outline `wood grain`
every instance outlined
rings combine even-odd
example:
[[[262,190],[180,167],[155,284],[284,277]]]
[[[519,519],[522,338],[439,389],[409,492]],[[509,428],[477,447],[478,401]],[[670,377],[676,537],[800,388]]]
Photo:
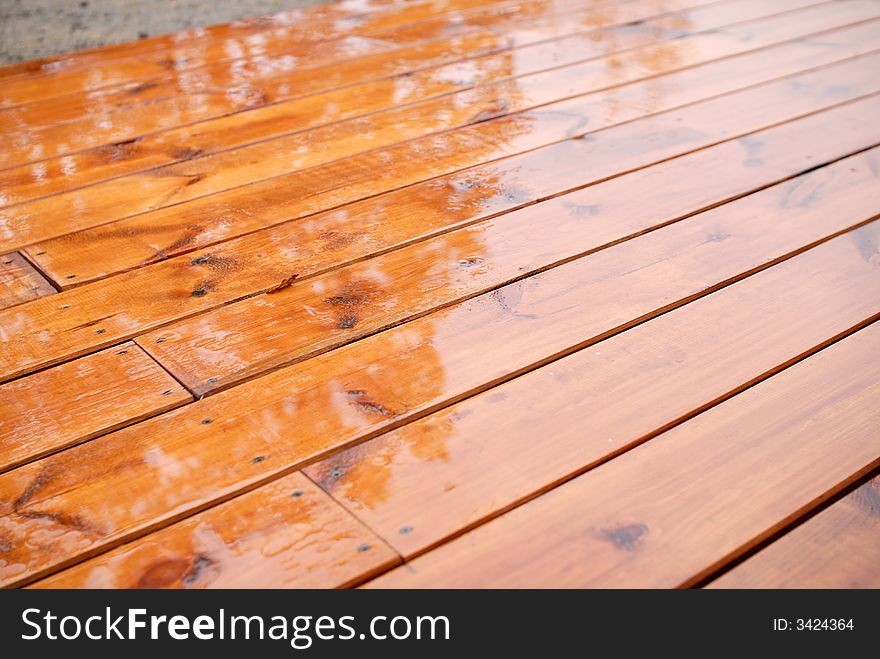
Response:
[[[450,95],[277,138],[103,182],[0,209],[0,219],[15,236],[12,242],[0,242],[0,246],[15,248],[29,242],[155,210],[210,196],[231,188],[249,191],[249,184],[270,179],[277,186],[276,177],[295,175],[296,171],[423,136],[438,134],[441,144],[446,131],[512,115],[511,120],[522,123],[528,115],[520,113],[538,106],[538,111],[584,115],[583,104],[598,102],[598,94],[578,99],[595,90],[593,81],[576,65],[466,90]],[[676,93],[666,93],[659,109],[652,91],[653,80],[628,85],[621,101],[625,107],[649,105],[654,111],[675,107]],[[868,0],[851,0],[853,4],[833,5],[834,15],[844,14],[846,23],[878,16],[877,4]],[[720,78],[713,87],[707,83],[696,89],[681,89],[677,94],[693,101],[736,88],[734,80]],[[758,75],[745,69],[747,62],[737,62],[739,76],[754,78]],[[758,80],[772,79],[774,65],[767,65]],[[691,69],[680,73],[682,81],[697,72]],[[678,79],[672,73],[665,81],[672,86]],[[732,68],[729,59],[719,63],[719,68]],[[188,210],[185,205],[178,209],[178,218]],[[823,15],[820,22],[825,25],[831,18]],[[573,100],[557,102],[569,96]],[[606,106],[606,114],[615,108]],[[803,28],[805,20],[796,24]]]
[[[517,113],[544,105],[543,112],[582,113],[582,103],[597,101],[595,96],[582,100],[577,98],[594,90],[592,82],[575,66],[478,87],[451,95],[274,139],[128,176],[124,176],[67,192],[4,208],[0,212],[0,221],[16,234],[13,243],[0,243],[11,248],[20,247],[23,242],[64,234],[76,229],[108,223],[140,213],[181,204],[233,188],[248,189],[248,184],[281,176],[294,176],[296,171],[423,136],[480,123],[512,113],[512,120],[522,122],[527,115]],[[843,4],[848,21],[877,17],[877,4],[866,0],[852,0],[855,4]],[[639,93],[639,97],[622,100],[625,106],[653,104],[650,80],[640,87],[637,82],[626,90]],[[714,87],[706,85],[699,89],[699,98],[731,90],[731,80],[719,80]],[[570,96],[576,97],[570,101],[553,102]],[[696,89],[682,95],[694,97]],[[763,81],[771,77],[763,71]],[[834,4],[835,15],[841,10]],[[185,205],[178,211],[187,213]]]
[[[787,522],[797,518],[880,464],[874,432],[880,419],[880,364],[872,357],[880,344],[880,327],[876,323],[795,366],[616,459],[369,583],[373,587],[525,587],[666,587],[687,585],[742,553]]]
[[[216,40],[241,39],[270,30],[276,31],[307,26],[309,33],[334,25],[334,31],[345,31],[345,25],[356,26],[371,14],[384,10],[398,11],[404,6],[412,4],[425,4],[398,0],[341,0],[337,2],[317,6],[292,9],[272,15],[247,18],[228,23],[200,27],[169,34],[159,35],[133,41],[114,44],[26,61],[3,65],[0,69],[0,78],[31,77],[91,66],[118,59],[139,56],[161,50],[179,48],[198,48],[201,43]],[[296,32],[287,32],[288,35],[295,36]]]
[[[177,323],[137,338],[139,344],[189,389],[199,395],[301,360],[503,286],[565,262],[649,227],[632,227],[617,234],[597,237],[594,222],[584,222],[582,208],[564,196],[424,241],[317,277],[311,281],[297,282],[277,294],[252,297]],[[726,243],[718,248],[720,258],[728,249],[737,268],[745,254],[771,259],[875,216],[880,205],[880,192],[875,173],[878,151],[850,158],[789,183],[754,194],[731,207],[750,215],[725,222],[731,209],[716,209],[692,222],[666,228],[656,239],[668,268],[667,283],[678,275],[675,263],[679,252],[703,241]],[[707,275],[699,264],[684,263],[697,282]],[[607,273],[625,274],[608,263]],[[716,263],[717,273],[727,271],[727,264]],[[641,241],[627,247],[638,251]],[[596,220],[608,219],[598,210]],[[847,200],[850,195],[861,197],[860,201]],[[604,259],[604,253],[586,262]]]
[[[348,0],[342,4],[200,29],[0,69],[0,254],[0,375],[0,586],[142,588],[417,586],[876,586],[876,483],[854,490],[880,471],[876,429],[880,414],[880,210],[880,4],[875,0]]]
[[[127,545],[34,584],[38,588],[320,588],[342,587],[363,575],[386,570],[400,562],[396,554],[376,536],[335,503],[309,480],[298,472],[156,533],[141,541]]]
[[[813,518],[773,542],[769,546],[708,585],[709,588],[880,588],[880,577],[877,567],[880,562],[880,477],[875,477]]]
[[[625,25],[615,29],[605,44],[594,31],[521,49],[515,59],[506,51],[450,65],[411,72],[404,78],[388,78],[251,110],[181,128],[146,134],[155,129],[153,121],[123,139],[138,138],[123,150],[107,148],[99,130],[83,132],[81,126],[66,124],[57,128],[61,135],[43,135],[39,142],[16,136],[17,148],[5,149],[8,161],[21,164],[0,173],[0,188],[4,189],[5,205],[19,203],[127,174],[273,138],[463,90],[494,81],[533,74],[551,67],[555,69],[610,52],[695,32],[774,13],[785,7],[749,0],[745,4],[737,2],[645,20],[638,32]],[[676,43],[676,49],[689,53],[685,65],[717,58],[720,44],[722,56],[759,48],[775,36],[772,27],[761,24],[757,30],[707,35],[708,39]],[[667,61],[656,57],[660,44],[650,51],[643,48],[626,54],[626,59],[642,63],[643,77],[682,67],[680,60]],[[38,169],[28,164],[30,153],[56,153],[61,145],[70,150],[70,144],[81,143],[82,139],[94,140],[103,147],[42,161]],[[639,66],[633,66],[629,78],[620,78],[617,82],[638,80]],[[602,88],[602,78],[588,77],[592,89]],[[785,0],[795,7],[819,0]],[[61,140],[60,144],[46,143],[46,139]],[[737,44],[731,52],[727,42]],[[790,18],[784,25],[791,31]],[[594,62],[589,72],[599,67]]]
[[[167,128],[219,115],[249,109],[260,105],[362,81],[401,73],[432,64],[457,61],[486,52],[582,32],[603,24],[609,11],[629,15],[629,1],[610,5],[602,13],[586,7],[580,12],[566,13],[564,22],[551,14],[543,18],[515,13],[485,16],[472,29],[447,27],[448,34],[413,45],[373,54],[353,52],[348,60],[322,63],[319,57],[294,58],[285,56],[209,64],[172,79],[140,82],[92,91],[85,98],[80,94],[70,94],[0,110],[0,129],[30,130],[63,122],[77,121],[90,114],[95,120],[87,124],[93,128],[130,121],[133,111],[143,118],[153,115]],[[710,4],[712,0],[665,0],[665,10]]]
[[[338,224],[328,232],[317,231],[318,250],[290,251],[286,233],[250,237],[242,242],[227,243],[225,250],[212,249],[190,256],[171,260],[129,274],[62,293],[58,300],[70,307],[60,314],[57,307],[32,302],[4,321],[19,328],[17,335],[2,337],[8,347],[5,367],[22,372],[88,351],[119,339],[124,339],[158,325],[251,293],[260,286],[266,291],[296,273],[300,278],[293,287],[305,285],[303,277],[329,269],[337,252],[350,243],[355,245],[354,261],[358,254],[370,255],[371,242],[340,228],[347,215],[330,218]],[[537,161],[537,165],[572,162],[591,154],[598,167],[603,161],[603,152],[626,171],[626,165],[636,166],[650,160],[674,155],[680,151],[738,135],[716,107],[716,112],[702,112],[708,108],[698,108],[708,134],[681,132],[680,125],[684,120],[695,121],[694,111],[658,118],[643,126],[631,124],[624,134],[610,134],[602,141],[569,141],[572,151],[563,159]],[[487,176],[487,187],[468,185],[468,177],[459,185],[439,188],[424,201],[437,200],[435,219],[469,199],[487,199],[492,212],[492,196],[517,202],[518,187]],[[732,118],[738,122],[739,111],[760,116],[759,123],[765,121],[770,104],[756,105],[753,96],[746,96]],[[619,147],[624,144],[655,144],[660,152],[646,153],[641,146],[628,152]],[[426,234],[435,235],[444,226],[434,219]],[[470,202],[464,210],[464,219],[481,210]],[[783,88],[780,105],[791,108],[788,90]],[[477,187],[475,193],[462,199],[459,191]],[[328,259],[314,260],[324,248],[330,250]],[[613,170],[597,172],[596,179],[617,173]],[[528,179],[515,170],[514,184]],[[379,214],[372,221],[381,223],[385,215]],[[248,263],[249,255],[256,255],[254,263]],[[698,143],[687,144],[694,134]],[[748,124],[737,127],[748,133]],[[411,224],[409,214],[401,220]],[[576,208],[566,210],[567,214],[578,212]]]
[[[0,378],[6,379],[113,344],[169,322],[271,288],[297,273],[301,278],[292,288],[304,285],[304,272],[290,268],[297,255],[288,242],[275,242],[271,235],[256,235],[227,243],[221,249],[213,248],[156,264],[124,275],[63,292],[55,299],[70,307],[60,314],[56,305],[44,305],[38,300],[16,308],[13,316],[0,311],[0,328],[7,325],[19,328],[14,337],[0,335],[5,350],[0,355]],[[579,139],[566,141],[573,157],[588,158],[598,167],[610,161],[611,167],[599,171],[595,178],[603,178],[732,138],[830,106],[877,89],[878,81],[866,64],[870,59],[850,62],[694,105],[678,112],[665,114]],[[518,198],[518,189],[489,178],[486,190],[477,190],[477,195]],[[577,125],[581,118],[545,113],[540,115],[554,130]],[[446,212],[458,204],[458,189],[440,189],[438,210]],[[349,242],[343,234],[338,242],[333,233],[317,236],[332,251]],[[261,242],[259,250],[246,245],[253,239]],[[453,158],[463,159],[462,152],[455,150]],[[372,169],[362,173],[373,181]],[[263,259],[264,253],[277,259]],[[586,176],[578,184],[590,182]],[[334,189],[339,179],[331,179]],[[519,203],[529,203],[528,195]]]
[[[133,343],[129,342],[0,386],[0,471],[6,470],[151,416],[177,407],[193,399],[186,390]]]
[[[0,310],[46,296],[57,292],[53,285],[18,252],[0,255]]]
[[[655,436],[663,430],[732,395],[845,334],[867,320],[880,317],[880,270],[868,251],[880,244],[880,223],[873,222],[727,288],[432,415],[330,457],[304,470],[307,474],[406,557],[419,554]]]
[[[451,0],[444,5],[417,4],[410,8],[400,7],[395,11],[377,13],[364,19],[361,25],[352,28],[349,32],[333,30],[330,35],[309,35],[311,29],[302,30],[299,39],[293,37],[288,30],[282,30],[280,34],[264,31],[259,37],[236,42],[225,39],[208,40],[191,52],[165,49],[133,57],[97,63],[84,69],[70,68],[56,75],[50,72],[40,76],[13,77],[0,81],[0,107],[8,107],[67,94],[79,94],[132,82],[141,83],[170,76],[185,77],[188,71],[212,61],[277,57],[283,55],[301,58],[319,57],[326,62],[348,58],[360,52],[376,52],[458,28],[461,22],[455,17],[469,18],[494,13],[496,5],[479,0]],[[546,12],[546,2],[527,0],[520,3],[506,3],[509,10]],[[457,9],[470,9],[471,13],[463,15]],[[575,4],[562,0],[561,4]]]
[[[359,236],[346,226],[347,213],[331,217],[313,233],[298,234],[295,224],[263,236],[258,234],[215,248],[154,265],[129,274],[62,293],[57,301],[69,307],[60,314],[58,306],[33,302],[0,319],[2,323],[19,328],[15,336],[0,336],[7,346],[4,370],[8,377],[93,350],[167,322],[255,292],[269,289],[296,273],[302,278],[329,269],[335,261],[350,261],[376,252],[372,244],[384,234],[387,215],[379,198],[380,206],[369,205],[353,218],[372,218],[373,232]],[[597,168],[595,180],[758,128],[767,120],[771,108],[778,108],[782,119],[794,103],[788,85],[781,85],[777,104],[750,92],[744,95],[734,112],[721,100],[643,123],[626,125],[596,141],[575,140],[539,156],[529,166],[475,173],[481,176],[440,181],[442,187],[415,195],[414,215],[402,214],[401,224],[417,227],[396,235],[389,224],[389,241],[378,246],[387,249],[418,237],[437,233],[452,208],[463,207],[460,220],[478,219],[507,208],[529,202],[529,196],[516,193],[529,181],[543,179],[534,171],[550,164],[562,164],[564,171],[589,155]],[[841,120],[841,129],[863,121],[863,106],[857,107],[854,119]],[[307,244],[316,237],[319,241],[315,250],[290,251],[289,244]],[[871,145],[875,137],[868,131],[856,149]],[[588,181],[574,168],[577,178],[567,185],[574,187]],[[428,216],[420,199],[436,207]],[[643,144],[656,144],[655,153],[646,153]],[[695,132],[680,129],[682,124],[700,128]],[[612,160],[608,169],[600,168],[605,159]],[[630,152],[620,148],[627,143],[635,146]],[[838,90],[836,76],[828,83]],[[193,295],[193,291],[206,291],[205,295]],[[854,138],[842,138],[848,146]],[[482,185],[468,184],[475,179]],[[310,231],[311,223],[301,227]],[[498,179],[495,174],[510,174]]]
[[[226,239],[431,178],[536,148],[586,131],[591,132],[655,112],[660,112],[733,87],[833,62],[876,48],[880,21],[856,29],[824,34],[822,40],[788,45],[644,81],[516,115],[382,149],[200,199],[123,220],[38,244],[26,252],[64,288],[121,270],[133,268]],[[68,222],[56,231],[65,232],[75,228]],[[406,162],[406,167],[388,167],[391,163]],[[599,67],[590,78],[601,80]],[[386,172],[378,182],[373,173]],[[727,107],[720,98],[714,105]],[[39,231],[52,229],[41,224]],[[803,88],[797,94],[811,93]]]
[[[876,152],[844,161],[738,201],[577,260],[263,378],[0,475],[0,532],[9,540],[0,575],[6,585],[26,583],[83,558],[166,525],[249,488],[320,459],[328,454],[522,373],[708,293],[805,246],[841,226],[860,221],[860,203],[877,212],[872,196],[846,192],[863,176],[875,176]],[[162,497],[153,496],[156,482],[163,482]],[[27,540],[35,534],[42,539],[38,546]],[[295,285],[274,295],[288,295]],[[125,491],[125,497],[106,495]]]
[[[205,153],[252,141],[248,133],[239,137],[222,129],[257,124],[251,128],[273,137],[291,131],[290,122],[278,127],[279,119],[288,118],[298,130],[451,92],[458,91],[495,79],[531,73],[588,59],[602,54],[664,39],[689,32],[746,19],[757,10],[746,4],[734,14],[732,3],[641,20],[638,9],[644,5],[631,2],[619,6],[614,19],[624,23],[592,30],[576,21],[567,28],[571,35],[542,42],[541,35],[566,31],[556,22],[545,28],[513,29],[511,25],[503,32],[476,32],[361,59],[355,63],[333,67],[333,76],[342,83],[342,88],[303,98],[303,85],[278,73],[272,102],[223,117],[236,94],[212,94],[194,106],[186,106],[186,116],[155,101],[146,106],[132,106],[131,97],[124,111],[94,113],[36,131],[18,131],[0,139],[0,167],[42,161],[42,168],[18,167],[15,175],[22,182],[29,182],[49,181],[60,176],[71,186],[88,182],[80,170],[94,160],[116,165],[120,172],[173,161],[174,152]],[[378,74],[391,65],[398,75],[376,79]],[[91,151],[62,162],[57,158],[86,149]],[[786,0],[793,8],[819,0]],[[167,129],[199,119],[204,122],[188,128]],[[125,149],[107,147],[137,139]],[[306,70],[295,67],[290,74],[301,78]],[[180,95],[169,98],[165,104],[180,104]],[[460,61],[440,66],[457,56]],[[7,172],[3,180],[16,180]],[[285,95],[295,100],[279,102]],[[765,6],[760,16],[772,11]],[[157,134],[157,111],[161,123]],[[214,86],[223,86],[214,76]],[[510,48],[518,47],[515,58]],[[321,77],[326,87],[328,75]],[[641,14],[652,11],[644,6]],[[115,151],[117,159],[108,158]]]

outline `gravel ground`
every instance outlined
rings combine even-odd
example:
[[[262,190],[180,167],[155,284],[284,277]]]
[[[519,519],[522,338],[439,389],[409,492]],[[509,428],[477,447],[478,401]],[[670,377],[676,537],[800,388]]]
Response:
[[[0,0],[0,64],[9,63],[130,40],[195,27],[230,21],[243,17],[264,15],[299,7],[323,4],[328,0]]]

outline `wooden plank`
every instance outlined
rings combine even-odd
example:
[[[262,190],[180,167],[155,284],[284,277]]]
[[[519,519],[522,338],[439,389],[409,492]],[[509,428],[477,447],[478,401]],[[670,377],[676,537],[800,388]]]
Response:
[[[61,293],[57,300],[69,307],[63,313],[36,300],[17,309],[15,315],[0,313],[0,324],[18,327],[16,335],[0,336],[5,349],[0,355],[0,377],[8,378],[97,349],[183,317],[272,288],[297,273],[301,279],[331,269],[336,251],[350,243],[362,246],[361,258],[411,241],[423,234],[432,235],[443,232],[443,221],[421,214],[425,204],[437,200],[434,218],[467,201],[460,217],[449,217],[460,224],[504,210],[503,200],[519,206],[535,199],[519,191],[528,190],[527,177],[514,168],[513,178],[499,179],[493,175],[478,179],[480,186],[471,185],[469,178],[459,179],[464,184],[436,190],[415,204],[416,215],[404,214],[401,221],[417,227],[416,236],[396,234],[377,250],[349,227],[343,228],[345,213],[331,219],[340,230],[312,234],[316,250],[292,251],[284,233],[257,234],[223,245]],[[597,169],[592,177],[576,166],[571,169],[579,178],[571,187],[608,177],[723,140],[734,138],[762,127],[833,103],[809,98],[822,88],[821,77],[827,75],[825,88],[838,100],[846,78],[841,70],[829,69],[816,76],[805,76],[771,86],[720,99],[593,136],[593,140],[572,140],[550,155],[556,158],[540,160],[525,172],[551,164],[553,168],[534,180],[546,182],[548,174],[567,170],[568,163],[592,162]],[[376,233],[380,236],[388,214],[380,208]],[[328,248],[330,259],[315,262],[314,254]],[[463,198],[459,190],[477,189]],[[420,230],[424,216],[428,231]],[[627,144],[639,145],[631,149],[620,148]],[[793,81],[800,91],[791,92]],[[358,260],[358,251],[348,260]]]
[[[193,399],[187,391],[137,346],[130,342],[0,386],[0,468],[1,472],[156,414],[175,408]]]
[[[338,24],[337,30],[345,31],[345,26],[355,27],[372,13],[385,10],[396,11],[404,4],[417,4],[398,0],[341,0],[337,2],[316,6],[293,9],[271,15],[242,19],[233,22],[201,27],[114,44],[0,66],[0,79],[22,76],[32,76],[94,66],[111,60],[139,56],[159,50],[191,48],[197,49],[201,43],[217,40],[242,39],[271,30],[278,34],[283,30],[291,38],[298,38],[297,28],[307,27],[309,31],[319,30],[328,25]]]
[[[387,570],[401,561],[383,541],[352,517],[304,476],[296,472],[262,488],[259,493],[246,494],[156,533],[136,545],[127,545],[37,583],[36,588],[317,588],[343,587],[362,575]]]
[[[472,55],[501,51],[514,46],[512,37],[483,30],[364,57],[353,61],[313,67],[271,66],[252,64],[240,71],[228,64],[208,65],[196,79],[186,81],[186,87],[178,82],[159,85],[143,84],[93,92],[85,99],[76,94],[0,111],[0,125],[19,132],[0,137],[4,150],[0,162],[5,168],[17,164],[25,147],[33,147],[27,159],[37,161],[64,153],[43,150],[57,142],[62,146],[67,139],[73,150],[104,144],[124,142],[144,133],[153,113],[152,130],[168,129],[233,113],[246,111],[280,102],[384,77],[409,73],[421,66],[440,65]],[[82,136],[82,132],[95,133],[94,137]],[[215,90],[229,90],[220,94]],[[26,115],[23,106],[30,110]]]
[[[373,587],[523,587],[665,587],[689,585],[753,546],[880,464],[875,431],[880,419],[880,362],[873,358],[880,343],[880,325],[875,324],[616,459],[369,583]]]
[[[645,115],[646,110],[661,111],[682,102],[700,100],[703,88],[707,94],[756,75],[790,72],[812,65],[826,64],[875,48],[880,30],[880,20],[867,26],[823,34],[821,42],[810,41],[748,55],[598,93],[586,98],[583,104],[576,99],[512,117],[507,117],[376,151],[189,202],[183,207],[171,207],[41,243],[27,252],[62,288],[156,261],[209,244],[394,189],[530,149],[583,132],[585,121],[594,131]],[[665,93],[656,99],[657,84],[663,84]],[[406,167],[387,167],[393,162],[406,162]],[[386,172],[378,182],[375,171]],[[602,80],[598,70],[590,78]]]
[[[307,468],[306,473],[342,501],[363,521],[403,553],[460,528],[490,510],[500,510],[534,488],[548,485],[591,459],[617,451],[677,418],[714,402],[836,336],[880,308],[880,277],[857,245],[880,237],[876,222],[721,291],[467,401]],[[181,536],[189,539],[200,517],[213,511],[149,535],[39,583],[51,587],[85,586],[98,577],[99,583],[125,587],[145,571],[142,555],[158,545],[176,544]],[[256,555],[236,566],[258,568],[263,558]],[[537,433],[552,439],[552,451],[533,439]],[[257,499],[267,496],[261,488],[245,496]],[[227,534],[226,543],[236,543],[240,536]]]
[[[577,222],[583,211],[563,197],[548,204],[533,206],[393,251],[266,295],[249,298],[138,337],[138,344],[199,396],[320,353],[478,295],[578,257],[608,242],[596,242],[593,222]],[[739,208],[763,208],[766,217],[741,219],[725,231],[702,228],[703,218],[694,224],[708,235],[739,235],[754,250],[785,244],[775,232],[790,227],[795,234],[807,222],[815,240],[872,217],[880,206],[880,189],[868,164],[873,162],[877,152],[833,165],[811,177],[759,193],[738,203]],[[806,208],[788,201],[800,185],[821,187]],[[864,203],[843,205],[835,219],[812,216],[826,213],[847,194],[861,194]],[[691,222],[667,230],[693,239]],[[728,209],[708,213],[708,218],[725,217]],[[764,224],[769,216],[775,218],[772,232]],[[861,173],[841,174],[861,165]],[[682,245],[671,239],[677,249]]]
[[[783,536],[755,555],[709,584],[707,588],[880,588],[880,576],[876,567],[880,564],[880,477],[875,477],[813,518]]]
[[[531,369],[706,294],[785,257],[833,231],[861,220],[861,204],[877,212],[873,194],[849,194],[848,189],[877,169],[877,152],[849,159],[717,209],[607,249],[303,363],[0,475],[0,531],[9,547],[0,566],[0,580],[7,585],[22,584],[151,531],[348,446]],[[163,482],[163,497],[155,497],[155,482]],[[151,455],[163,455],[161,463],[145,459]]]
[[[497,178],[494,171],[480,177],[481,186],[470,185],[469,173],[458,184],[417,197],[415,223],[407,212],[400,221],[417,227],[418,232],[394,236],[377,250],[372,249],[370,236],[350,235],[351,228],[343,228],[345,214],[330,219],[330,232],[318,231],[311,235],[318,248],[303,253],[289,249],[288,233],[259,234],[196,253],[61,293],[57,300],[70,308],[59,314],[57,306],[32,302],[7,315],[0,311],[0,326],[17,326],[15,337],[0,335],[5,349],[0,355],[0,371],[5,379],[103,347],[166,323],[275,286],[297,273],[301,278],[327,270],[333,263],[335,252],[350,243],[364,248],[349,254],[351,260],[410,242],[422,234],[421,225],[427,225],[426,235],[436,235],[444,226],[437,212],[449,217],[451,209],[466,201],[461,215],[450,219],[461,223],[504,210],[505,198],[513,207],[537,199],[518,192],[528,188],[530,178],[546,182],[548,173],[571,171],[580,179],[566,185],[574,187],[741,135],[834,102],[811,100],[825,75],[828,92],[838,100],[844,75],[832,68],[817,75],[808,75],[709,102],[595,135],[592,140],[571,140],[551,153],[540,154],[532,166],[516,169],[505,179]],[[389,215],[380,207],[372,222],[380,222],[372,235],[380,235]],[[597,170],[591,177],[569,163],[593,162]],[[425,204],[437,200],[433,218],[423,215]],[[328,248],[330,259],[316,262],[314,254]],[[529,174],[549,163],[555,167],[539,176]],[[462,199],[461,189],[475,190]],[[632,149],[619,148],[626,144],[640,145]]]
[[[728,32],[683,38],[682,21],[687,21],[690,33],[775,14],[787,8],[816,4],[821,0],[787,0],[781,5],[750,0],[724,3],[693,12],[683,12],[644,21],[639,32],[628,26],[614,28],[607,44],[597,40],[595,31],[521,49],[514,63],[506,51],[447,66],[411,72],[406,79],[388,78],[243,112],[189,126],[155,132],[155,117],[138,125],[133,123],[121,141],[138,138],[123,149],[109,148],[101,130],[83,130],[80,124],[63,124],[49,135],[45,130],[36,141],[21,133],[8,137],[17,144],[5,149],[6,163],[19,165],[0,172],[0,186],[7,206],[124,175],[225,150],[420,101],[494,81],[521,76],[586,60],[613,49],[617,51],[675,36],[675,50],[689,53],[686,59],[667,60],[657,57],[671,46],[661,44],[626,53],[624,62],[616,55],[618,67],[631,60],[626,76],[594,76],[593,71],[606,72],[610,59],[592,64],[587,71],[568,71],[565,79],[589,78],[590,90],[600,89],[608,78],[619,84],[754,49],[780,39],[772,24],[761,23]],[[94,145],[99,147],[45,160],[48,155]],[[791,17],[786,14],[786,21],[777,24],[791,32]],[[31,153],[40,155],[41,166],[34,168]],[[107,122],[117,136],[120,128],[112,122]]]
[[[323,64],[317,59],[281,57],[208,64],[177,79],[151,81],[92,91],[87,96],[72,94],[0,110],[0,129],[25,131],[62,122],[79,120],[88,115],[95,117],[93,128],[109,122],[124,123],[130,119],[134,109],[142,118],[152,113],[162,126],[169,127],[221,114],[248,109],[262,104],[309,94],[339,86],[400,73],[426,65],[455,61],[489,51],[590,30],[601,20],[594,11],[585,9],[568,15],[563,23],[556,21],[552,15],[541,21],[514,13],[482,17],[478,26],[449,33],[454,35],[371,55],[363,53],[345,61]],[[708,4],[711,0],[668,0],[664,5],[670,9]],[[623,14],[630,12],[629,1],[625,4],[614,5],[614,11]],[[217,89],[230,91],[225,94],[217,94]],[[118,115],[123,110],[125,119]]]
[[[0,216],[16,237],[0,245],[19,248],[24,243],[67,233],[72,230],[109,223],[115,220],[212,195],[231,188],[250,190],[247,184],[283,176],[295,176],[299,170],[426,135],[448,135],[447,130],[482,123],[491,118],[545,105],[543,112],[577,112],[579,103],[596,102],[597,97],[552,103],[567,96],[580,96],[591,92],[593,83],[575,66],[480,87],[416,104],[273,139],[136,174],[113,179],[83,188],[7,207],[0,212]],[[877,4],[865,0],[852,0],[853,4],[831,6],[836,17],[843,7],[846,22],[877,17]],[[627,87],[643,93],[631,103],[642,105],[654,101],[643,97],[651,85]],[[732,89],[729,80],[715,82],[718,93]],[[514,114],[509,119],[521,124],[528,115]],[[713,95],[711,85],[694,93]],[[188,212],[185,207],[177,210],[179,214]],[[797,21],[798,28],[804,27],[804,21]]]
[[[57,292],[53,285],[18,252],[0,255],[0,309],[6,308],[52,294]]]
[[[398,104],[428,97],[421,89],[427,85],[437,90],[456,91],[479,84],[514,68],[510,50],[517,48],[516,73],[523,74],[578,61],[607,52],[612,45],[603,42],[611,40],[618,49],[647,43],[683,33],[682,22],[686,17],[691,32],[704,12],[685,12],[653,18],[640,17],[653,11],[642,3],[631,0],[616,11],[615,25],[599,27],[582,26],[576,19],[573,23],[520,24],[506,17],[503,30],[470,32],[450,39],[434,41],[331,66],[331,71],[299,68],[274,72],[272,90],[266,90],[266,80],[261,81],[261,91],[267,104],[245,109],[235,105],[243,81],[240,70],[230,81],[211,76],[214,89],[231,88],[232,94],[209,94],[198,103],[181,105],[181,94],[152,99],[148,106],[135,103],[132,95],[123,103],[124,111],[113,111],[113,105],[102,96],[100,113],[94,108],[88,114],[37,130],[21,130],[0,137],[0,166],[8,167],[68,154],[84,149],[128,141],[157,131],[226,115],[231,110],[238,109],[256,120],[258,116],[249,113],[263,108],[260,114],[279,112],[269,109],[273,104],[302,98],[308,92],[330,93],[332,80],[341,86],[332,97],[325,97],[324,109],[328,119],[345,117],[346,104],[336,108],[333,97],[347,98],[342,89],[353,86],[368,89],[394,87],[386,94]],[[561,38],[546,40],[541,38],[555,35]],[[141,140],[132,148],[143,149]]]
[[[307,467],[306,473],[407,558],[423,552],[651,438],[663,430],[727,398],[880,315],[880,273],[867,252],[880,244],[880,223],[873,222],[727,288],[449,408]]]
[[[246,65],[222,63],[207,66],[192,78],[155,85],[147,83],[90,92],[86,99],[81,95],[70,95],[0,110],[0,128],[20,133],[6,140],[12,143],[42,139],[43,134],[62,137],[69,129],[92,130],[104,134],[108,143],[121,142],[131,138],[131,131],[125,131],[126,124],[142,122],[153,111],[156,129],[171,128],[231,113],[243,111],[375,78],[403,74],[421,65],[439,64],[462,59],[469,53],[487,53],[510,47],[512,38],[484,30],[395,50],[391,53],[379,53],[348,62],[299,68],[283,62],[270,66],[260,61]],[[46,154],[37,152],[31,157],[41,160]],[[229,93],[217,93],[218,88]]]
[[[307,59],[316,55],[329,62],[347,58],[360,52],[377,52],[390,50],[399,45],[458,30],[471,18],[493,14],[498,9],[509,9],[540,15],[548,11],[548,3],[543,0],[526,0],[505,5],[487,4],[482,0],[449,0],[445,9],[438,4],[417,4],[411,9],[403,7],[395,11],[377,13],[365,18],[361,26],[356,26],[347,35],[344,29],[337,35],[331,24],[327,33],[293,40],[288,31],[261,33],[258,38],[231,43],[226,39],[210,39],[191,53],[163,50],[95,65],[82,69],[68,69],[53,75],[14,77],[0,81],[0,107],[9,107],[68,94],[81,94],[100,89],[135,82],[139,83],[170,77],[183,77],[206,62],[286,56]],[[561,0],[558,4],[574,4],[573,0]],[[455,11],[462,8],[472,10],[468,12]],[[308,27],[300,33],[308,35]]]
[[[0,217],[15,237],[0,246],[18,248],[23,244],[202,198],[233,188],[241,188],[245,195],[253,191],[248,184],[269,180],[278,188],[278,177],[290,178],[300,170],[423,136],[437,135],[435,142],[445,143],[448,130],[480,124],[499,116],[521,124],[529,114],[515,114],[538,107],[535,112],[583,113],[583,103],[596,103],[602,95],[585,96],[594,90],[593,83],[577,65],[471,89],[411,105],[357,118],[146,171],[0,209]],[[877,17],[878,5],[870,0],[849,0],[845,3],[830,5],[832,15],[821,14],[821,26],[838,19],[845,23]],[[652,79],[625,87],[623,105],[632,110],[657,103],[654,94],[650,93]],[[681,96],[699,99],[731,89],[735,81],[723,79],[694,90],[681,90]],[[688,69],[666,79],[672,86],[678,74],[683,78],[699,76],[702,70]],[[677,94],[667,95],[656,109],[667,109]],[[798,31],[809,30],[810,21],[803,18],[795,23]],[[755,78],[755,72],[739,70],[739,77]],[[791,31],[793,22],[786,19],[781,26]],[[769,79],[769,72],[761,70],[759,80]],[[179,216],[188,212],[185,206],[176,210]],[[487,129],[495,129],[504,124],[490,124]],[[640,95],[626,99],[627,92]],[[729,59],[719,63],[731,67]],[[533,146],[548,143],[546,138]],[[613,110],[605,105],[605,115]],[[557,102],[568,96],[573,100]],[[468,155],[479,157],[479,152]]]

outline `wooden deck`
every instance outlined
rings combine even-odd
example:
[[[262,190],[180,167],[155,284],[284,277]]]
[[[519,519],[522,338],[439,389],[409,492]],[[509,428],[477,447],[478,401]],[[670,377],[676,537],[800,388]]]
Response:
[[[38,587],[689,587],[880,586],[880,208],[880,0],[346,0],[336,4],[0,68],[0,585]]]

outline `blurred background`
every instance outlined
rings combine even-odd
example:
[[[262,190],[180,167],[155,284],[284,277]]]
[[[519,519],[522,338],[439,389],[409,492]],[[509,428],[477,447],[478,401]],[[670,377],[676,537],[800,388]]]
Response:
[[[328,0],[0,0],[0,65],[125,41],[201,26],[230,21],[244,17],[270,14],[294,8],[325,4]]]

